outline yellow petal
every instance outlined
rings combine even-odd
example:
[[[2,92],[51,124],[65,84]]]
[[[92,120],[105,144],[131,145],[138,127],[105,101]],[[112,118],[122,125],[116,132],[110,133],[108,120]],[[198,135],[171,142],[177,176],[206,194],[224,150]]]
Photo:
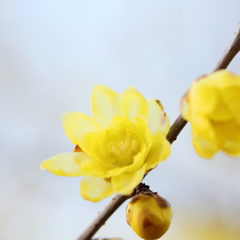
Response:
[[[111,176],[107,171],[111,169],[107,167],[100,163],[94,159],[87,159],[83,161],[80,166],[81,174],[81,176],[86,176],[91,175],[97,177],[107,178]]]
[[[205,81],[203,84],[202,80],[198,80],[200,81],[195,81],[192,85],[189,91],[190,119],[191,121],[191,115],[195,114],[195,112],[203,114],[211,114],[215,108],[218,102],[219,96],[217,89],[213,87],[206,86]]]
[[[204,139],[210,142],[218,143],[217,142],[217,137],[214,130],[214,126],[210,119],[203,117],[205,116],[200,115],[196,115],[192,120],[192,128],[195,133],[195,135],[199,135],[200,136]]]
[[[197,152],[201,157],[208,158],[212,158],[216,152],[220,150],[218,146],[218,142],[216,134],[214,130],[214,125],[207,119],[200,116],[197,116],[193,119],[192,124],[192,128],[193,140],[194,146]]]
[[[237,120],[240,125],[240,113],[239,115],[240,107],[240,87],[238,86],[236,87],[230,87],[223,89],[220,90],[220,94],[223,102],[224,102],[225,107],[228,108],[231,113],[231,116]]]
[[[166,139],[165,138],[164,143],[162,147],[161,155],[160,157],[161,161],[163,161],[167,159],[171,153],[171,146],[170,142]]]
[[[234,143],[235,142],[240,142],[240,124],[239,124],[234,120],[230,120],[232,121],[224,122],[219,122],[214,123],[214,129],[217,136],[218,144],[222,149],[227,141],[229,146],[230,142]]]
[[[92,109],[93,117],[98,123],[104,127],[107,127],[115,116],[117,115],[121,116],[120,106],[119,104],[120,94],[119,94],[113,90],[106,86],[102,85],[96,85],[93,89],[91,99],[92,105]]]
[[[222,146],[222,150],[227,154],[233,157],[239,157],[240,155],[240,142],[226,141],[224,145]]]
[[[84,177],[80,184],[80,191],[83,198],[90,201],[97,202],[103,199],[108,197],[114,193],[114,190],[113,190],[111,181],[107,181],[102,178],[99,178],[91,176],[86,176],[88,177]]]
[[[83,150],[94,159],[107,168],[111,167],[114,160],[111,158],[109,153],[105,151],[104,146],[104,135],[102,134],[97,134],[90,132],[86,134],[84,139],[80,141],[80,145]]]
[[[159,132],[154,136],[153,140],[153,144],[147,156],[145,161],[147,164],[147,170],[154,168],[158,165],[159,162],[163,161],[168,158],[171,152],[171,144],[161,135],[163,134]]]
[[[201,157],[209,159],[213,157],[220,149],[216,143],[203,138],[202,135],[200,135],[196,132],[194,128],[193,129],[193,143],[195,148],[197,152]]]
[[[78,145],[81,147],[80,140],[84,139],[85,134],[89,132],[92,132],[100,134],[104,131],[104,128],[97,123],[93,118],[89,117],[85,114],[80,112],[69,112],[62,115],[62,119],[63,125],[67,135],[73,143],[73,144]]]
[[[141,182],[146,170],[146,164],[143,165],[143,166],[136,171],[135,172],[127,173],[123,173],[119,175],[115,176],[112,177],[112,182],[114,190],[119,193],[124,195],[128,195],[132,193],[133,189]]]
[[[144,144],[141,149],[141,152],[140,152],[134,156],[133,161],[133,163],[127,167],[125,171],[123,172],[126,173],[138,171],[138,169],[142,166],[145,161],[148,151],[148,149]]]
[[[191,111],[201,113],[209,116],[212,120],[217,121],[225,121],[232,118],[231,108],[233,112],[235,108],[236,116],[240,115],[236,113],[238,113],[240,105],[239,101],[240,99],[240,77],[229,72],[225,71],[218,71],[218,72],[208,75],[200,80],[195,82],[194,83],[191,88],[189,98],[190,96]]]
[[[224,70],[220,70],[218,71],[208,75],[204,78],[201,79],[202,83],[208,86],[220,89],[224,89],[230,87],[240,87],[240,77],[237,75],[229,71]]]
[[[143,143],[145,143],[148,149],[149,150],[152,144],[153,135],[152,134],[150,130],[150,129],[146,123],[146,122],[143,118],[139,117],[135,117],[135,122],[136,132],[137,132],[139,137]]]
[[[122,114],[123,117],[133,122],[134,122],[134,118],[139,115],[141,115],[147,117],[148,111],[148,104],[146,100],[142,95],[135,87],[131,86],[132,87],[128,87],[122,94],[120,100],[120,106]]]
[[[129,165],[122,167],[113,168],[107,172],[112,176],[121,175],[119,174],[133,172],[138,170],[143,164],[145,160],[147,154],[147,150],[146,146],[143,146],[141,152],[140,152],[133,157],[133,163]]]
[[[215,106],[215,107],[211,113],[208,113],[208,118],[212,120],[212,121],[219,122],[227,121],[232,119],[233,117],[232,113],[231,112],[228,108],[228,107],[224,102],[220,96],[217,103]]]
[[[57,175],[63,176],[67,176],[71,177],[80,176],[81,174],[80,165],[83,160],[91,158],[85,153],[83,152],[75,152],[73,153],[63,153],[56,156],[50,158],[41,163],[41,168],[42,170],[46,169],[53,173]]]
[[[170,122],[168,117],[165,112],[164,114],[164,109],[160,106],[163,106],[157,102],[159,101],[155,99],[149,99],[148,102],[148,125],[153,135],[155,135],[157,131],[160,131],[165,137],[168,132],[170,126]]]
[[[191,120],[190,119],[189,112],[189,104],[187,98],[188,100],[187,94],[189,93],[186,93],[186,95],[182,97],[180,104],[180,106],[181,116],[187,121]]]

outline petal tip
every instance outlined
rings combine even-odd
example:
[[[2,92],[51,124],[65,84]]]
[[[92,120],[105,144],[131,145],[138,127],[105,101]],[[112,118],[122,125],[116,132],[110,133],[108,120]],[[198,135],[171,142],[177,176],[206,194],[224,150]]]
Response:
[[[41,163],[40,166],[41,171],[42,170],[46,170],[46,167],[44,167],[44,163],[45,161]]]

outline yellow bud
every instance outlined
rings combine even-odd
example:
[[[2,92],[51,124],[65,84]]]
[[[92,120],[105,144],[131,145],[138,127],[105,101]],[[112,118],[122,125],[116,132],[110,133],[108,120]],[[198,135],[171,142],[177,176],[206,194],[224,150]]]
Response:
[[[152,240],[157,239],[164,235],[170,226],[172,217],[173,217],[173,212],[171,206],[168,201],[157,194],[150,191],[144,193],[136,195],[132,199],[129,203],[126,210],[126,218],[128,223],[133,229],[137,235],[146,240]]]

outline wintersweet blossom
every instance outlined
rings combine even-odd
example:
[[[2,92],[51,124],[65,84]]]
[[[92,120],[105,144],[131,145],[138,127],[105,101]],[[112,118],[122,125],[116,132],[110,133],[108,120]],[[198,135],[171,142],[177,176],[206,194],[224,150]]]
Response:
[[[212,158],[214,154],[221,150],[231,156],[240,156],[240,77],[235,74],[225,70],[221,70],[204,77],[194,82],[188,92],[184,97],[182,103],[181,111],[183,118],[191,122],[192,126],[193,141],[195,149],[200,156],[206,158]]]
[[[85,176],[81,182],[80,187],[81,194],[85,199],[96,202],[101,200],[117,192],[126,195],[131,194],[132,190],[140,183],[145,173],[151,169],[155,168],[158,164],[169,156],[171,149],[170,144],[165,137],[169,129],[169,119],[159,101],[154,99],[146,100],[136,88],[132,86],[128,88],[121,94],[103,85],[96,85],[91,94],[92,112],[93,116],[91,117],[81,112],[69,112],[62,115],[62,122],[67,135],[76,147],[75,151],[70,153],[63,153],[46,160],[41,164],[41,169],[46,169],[57,175],[64,176]]]

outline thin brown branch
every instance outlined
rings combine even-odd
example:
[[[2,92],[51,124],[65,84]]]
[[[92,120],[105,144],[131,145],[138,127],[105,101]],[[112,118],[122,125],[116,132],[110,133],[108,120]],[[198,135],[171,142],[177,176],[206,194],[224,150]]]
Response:
[[[91,240],[92,236],[99,230],[101,226],[105,224],[106,220],[116,211],[120,205],[132,196],[128,196],[116,195],[111,201],[84,232],[76,239],[79,240]],[[240,23],[236,32],[234,38],[229,46],[225,51],[222,57],[217,64],[213,71],[213,72],[221,69],[225,69],[240,50]],[[187,123],[180,115],[175,121],[170,128],[169,132],[166,137],[170,143],[173,143],[177,138],[177,137]]]
[[[93,235],[99,230],[101,226],[105,224],[106,221],[126,200],[132,196],[130,196],[116,195],[105,208],[81,235],[76,239],[79,240],[90,240]]]
[[[171,127],[166,137],[169,142],[172,143],[177,139],[177,137],[182,130],[185,126],[187,123],[187,121],[182,118],[181,115],[180,115],[171,126]]]
[[[236,29],[235,35],[232,41],[228,47],[225,51],[222,57],[219,61],[216,66],[213,70],[213,72],[217,71],[221,69],[226,69],[230,63],[236,55],[240,50],[240,22],[238,25],[237,31]]]

